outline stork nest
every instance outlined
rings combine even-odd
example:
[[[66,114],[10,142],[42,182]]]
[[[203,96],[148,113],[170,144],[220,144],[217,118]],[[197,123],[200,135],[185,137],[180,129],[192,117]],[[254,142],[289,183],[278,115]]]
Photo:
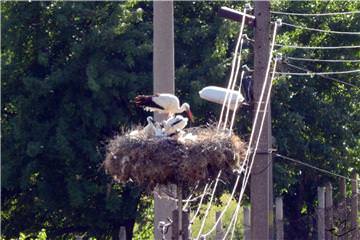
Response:
[[[209,127],[187,128],[186,133],[190,133],[197,138],[181,140],[168,137],[161,137],[148,138],[142,134],[135,134],[130,135],[129,132],[117,136],[110,140],[107,146],[107,152],[104,164],[106,172],[119,182],[124,183],[130,180],[150,191],[158,184],[194,185],[197,182],[206,182],[211,179],[215,179],[220,169],[226,174],[239,167],[244,158],[246,148],[246,144],[236,135],[229,136],[228,132],[222,131],[218,132],[214,126]]]

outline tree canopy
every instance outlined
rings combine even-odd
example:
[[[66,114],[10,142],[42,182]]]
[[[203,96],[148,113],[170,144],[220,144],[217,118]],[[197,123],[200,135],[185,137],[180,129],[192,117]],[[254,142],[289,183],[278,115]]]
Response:
[[[141,189],[132,185],[120,186],[107,177],[101,166],[106,141],[125,127],[142,122],[146,115],[131,102],[137,94],[152,94],[152,3],[131,1],[119,2],[58,2],[1,2],[2,39],[1,43],[2,157],[1,173],[2,191],[2,235],[6,238],[16,237],[22,232],[35,235],[44,227],[50,239],[67,239],[77,234],[85,234],[102,239],[117,238],[119,227],[126,226],[129,238],[136,218],[147,212],[148,202],[141,198]],[[360,171],[360,106],[359,73],[334,76],[338,80],[351,83],[356,86],[345,85],[335,80],[318,76],[280,76],[276,78],[272,100],[273,135],[280,153],[349,177],[352,170]],[[219,107],[200,99],[197,92],[206,85],[225,86],[230,72],[231,58],[239,28],[239,24],[217,17],[217,10],[223,5],[241,10],[245,2],[174,2],[176,93],[182,100],[190,103],[199,125],[217,119]],[[337,180],[308,169],[274,158],[275,193],[285,197],[285,216],[294,219],[312,211],[315,199],[316,187],[326,181]],[[324,33],[282,26],[276,42],[285,45],[330,46],[360,45],[360,36]],[[280,16],[284,22],[315,28],[354,32],[360,32],[360,14],[316,17]],[[307,13],[355,11],[360,9],[360,2],[312,1],[301,2],[285,1],[272,1],[272,10]],[[309,50],[277,47],[277,51],[287,56],[322,59],[360,59],[360,51],[356,49],[324,50]],[[341,71],[360,68],[360,63],[297,62],[288,60],[290,64],[316,72]],[[250,109],[244,109],[237,120],[236,131],[245,138],[249,132],[251,119]],[[307,231],[290,225],[289,237],[306,236]],[[249,43],[244,52],[244,62],[252,66],[252,49]],[[278,71],[303,72],[283,63]],[[251,37],[254,29],[247,28],[246,33]]]

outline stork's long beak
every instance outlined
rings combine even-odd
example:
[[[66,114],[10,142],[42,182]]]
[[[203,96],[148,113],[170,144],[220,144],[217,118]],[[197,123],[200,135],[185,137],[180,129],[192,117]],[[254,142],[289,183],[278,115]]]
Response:
[[[193,115],[191,111],[189,110],[186,111],[186,112],[191,122],[194,122],[193,117]]]

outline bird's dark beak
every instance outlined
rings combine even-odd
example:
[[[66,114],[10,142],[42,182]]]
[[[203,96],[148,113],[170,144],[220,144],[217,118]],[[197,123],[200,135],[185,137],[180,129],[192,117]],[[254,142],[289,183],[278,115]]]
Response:
[[[186,112],[191,122],[194,122],[193,117],[193,115],[191,111],[189,110],[186,111]]]

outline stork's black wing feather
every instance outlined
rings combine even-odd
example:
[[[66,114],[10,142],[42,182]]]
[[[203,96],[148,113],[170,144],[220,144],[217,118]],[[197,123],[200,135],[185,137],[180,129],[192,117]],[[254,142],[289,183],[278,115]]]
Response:
[[[155,103],[152,99],[154,97],[156,97],[156,95],[139,95],[135,97],[135,103],[137,106],[146,107],[156,108],[159,109],[163,110],[165,109],[161,106]]]
[[[180,119],[171,124],[171,126],[174,126],[182,121],[182,119]]]

